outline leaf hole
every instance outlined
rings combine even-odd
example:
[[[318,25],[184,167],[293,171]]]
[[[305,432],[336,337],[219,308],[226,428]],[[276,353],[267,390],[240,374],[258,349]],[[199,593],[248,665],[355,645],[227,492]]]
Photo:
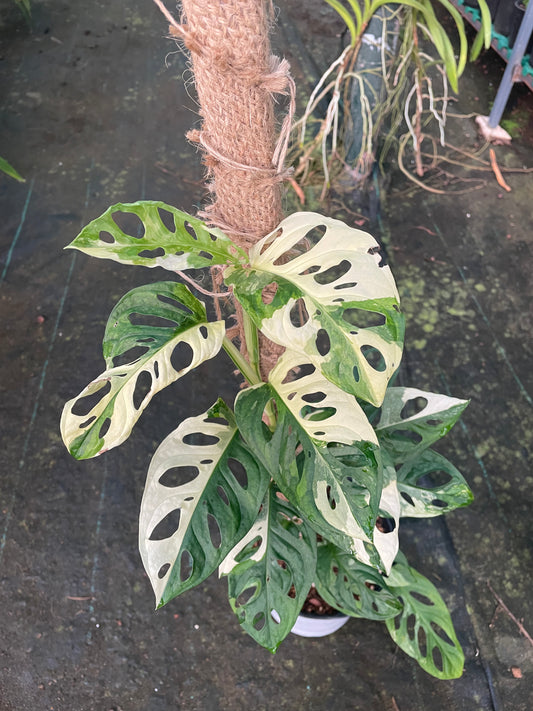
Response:
[[[160,220],[164,227],[170,232],[175,233],[176,231],[176,226],[173,214],[169,211],[158,206],[157,210]]]
[[[379,372],[384,372],[386,369],[386,363],[384,358],[380,351],[374,347],[369,345],[363,345],[361,348],[361,352],[363,356],[371,367],[375,370]]]
[[[425,409],[428,404],[428,400],[425,397],[419,396],[410,399],[406,402],[401,411],[400,416],[403,419],[414,417],[419,414]]]
[[[241,462],[234,458],[229,457],[227,461],[227,464],[236,481],[242,489],[246,490],[248,486],[248,478],[245,467]]]
[[[326,491],[327,498],[331,509],[335,510],[337,506],[337,503],[333,494],[332,495],[331,486],[327,486]]]
[[[188,221],[184,221],[184,225],[183,225],[185,229],[192,238],[196,241],[198,240],[198,237],[196,232],[194,228],[190,222]]]
[[[89,414],[111,390],[111,385],[110,381],[102,381],[101,386],[94,392],[88,395],[78,398],[71,409],[72,413],[77,416],[84,416]]]
[[[207,523],[210,537],[212,545],[215,549],[219,549],[221,545],[222,539],[220,527],[214,515],[208,512],[207,517]]]
[[[311,363],[301,363],[303,364],[294,367],[289,370],[281,384],[285,384],[299,380],[310,375],[314,373],[316,369]]]
[[[261,294],[261,298],[264,304],[267,305],[271,304],[274,299],[275,295],[277,291],[278,285],[276,282],[272,282],[265,286],[262,290]]]
[[[421,625],[418,630],[417,638],[417,642],[421,656],[425,658],[427,655],[427,643],[426,634],[424,629]]]
[[[145,235],[145,228],[144,224],[138,215],[132,212],[122,211],[117,211],[112,214],[112,219],[121,231],[125,234],[135,238],[140,239]]]
[[[198,255],[204,258],[204,259],[211,260],[213,259],[213,255],[203,250],[202,250],[200,251],[199,251]]]
[[[342,317],[347,323],[360,329],[372,328],[376,328],[385,324],[386,322],[386,317],[381,313],[359,308],[348,308],[343,311]]]
[[[314,265],[312,266],[307,268],[303,271],[299,273],[299,276],[309,275],[314,274],[320,270],[321,269],[320,265]]]
[[[115,239],[111,233],[107,231],[102,230],[99,234],[99,240],[107,244],[113,244],[115,243]]]
[[[218,437],[200,432],[196,432],[194,433],[189,433],[182,438],[182,442],[188,445],[195,446],[209,446],[217,444],[220,441]]]
[[[430,598],[423,594],[417,591],[413,590],[409,590],[410,595],[418,602],[424,605],[429,606],[434,606],[434,602]]]
[[[178,487],[191,482],[199,475],[199,469],[195,466],[187,466],[178,466],[167,469],[161,476],[158,481],[160,485],[170,488]]]
[[[444,667],[443,663],[443,659],[441,651],[436,645],[432,650],[432,659],[435,666],[441,673]]]
[[[176,372],[180,372],[191,365],[194,355],[193,350],[189,344],[184,341],[180,341],[174,348],[170,357],[170,363]]]
[[[130,323],[134,326],[146,326],[159,328],[176,329],[177,325],[175,321],[166,318],[151,314],[144,314],[133,312],[128,316]]]
[[[318,353],[323,357],[327,355],[331,349],[331,345],[329,336],[326,330],[321,328],[318,332],[315,343]]]
[[[323,421],[332,417],[336,414],[337,410],[332,406],[319,408],[312,405],[306,405],[300,409],[300,417],[308,421]]]
[[[408,616],[406,623],[406,631],[410,640],[413,641],[415,637],[415,633],[416,617],[414,613],[413,613]]]
[[[177,299],[170,296],[166,294],[157,293],[157,299],[163,303],[169,305],[173,308],[177,308],[183,311],[188,314],[192,314],[192,310],[185,305]]]
[[[318,284],[323,285],[331,284],[339,279],[349,272],[352,266],[348,260],[342,260],[339,264],[331,267],[314,275],[314,279]]]
[[[111,424],[111,420],[108,416],[104,421],[100,428],[98,436],[101,439],[103,439],[109,430]]]
[[[318,403],[322,401],[326,398],[326,393],[320,392],[310,393],[303,395],[301,399],[306,402],[314,404]]]
[[[376,528],[382,533],[388,534],[392,532],[396,529],[396,523],[394,519],[389,517],[378,516],[376,520]]]
[[[400,494],[403,499],[410,505],[414,507],[415,506],[414,502],[412,498],[407,492],[401,491]]]
[[[235,600],[235,607],[242,607],[246,606],[250,602],[251,602],[257,592],[258,586],[254,585],[243,590]]]
[[[149,537],[149,541],[159,541],[169,539],[178,531],[180,519],[181,511],[180,509],[175,509],[171,511],[162,519],[157,524],[153,529]]]
[[[257,631],[261,631],[265,626],[266,622],[266,618],[264,612],[261,611],[256,614],[253,619],[252,625]]]
[[[229,506],[229,499],[225,490],[222,486],[218,485],[217,488],[217,492],[219,496],[222,500],[226,506]]]
[[[113,367],[128,365],[138,361],[142,356],[150,350],[148,346],[134,346],[123,353],[119,354],[112,359]]]
[[[443,628],[433,621],[431,621],[430,624],[432,629],[437,636],[443,641],[450,646],[453,647],[455,646],[454,643]]]
[[[181,582],[185,582],[192,576],[193,568],[193,560],[191,555],[189,551],[185,550],[181,553],[180,562],[180,578]]]
[[[359,382],[360,378],[360,376],[359,371],[357,366],[354,366],[353,369],[353,375],[355,382]]]
[[[431,505],[432,505],[438,508],[447,508],[448,506],[447,502],[444,501],[440,499],[435,499],[431,501]]]
[[[86,428],[97,419],[95,415],[93,415],[87,420],[79,425],[80,430],[81,429],[85,429]]]
[[[423,437],[419,433],[411,430],[403,429],[395,429],[390,434],[391,439],[398,441],[409,442],[416,445],[423,441]]]
[[[163,579],[168,572],[170,568],[170,563],[164,563],[166,564],[162,565],[157,574],[159,579]]]
[[[152,385],[152,376],[150,372],[144,370],[139,373],[135,383],[135,387],[132,398],[134,408],[138,410],[150,392]]]
[[[262,541],[262,537],[258,535],[251,541],[242,549],[235,555],[235,562],[240,563],[251,558],[259,547]]]
[[[200,325],[199,331],[201,335],[204,339],[207,339],[209,334],[206,326],[202,325],[201,327]]]
[[[318,244],[325,234],[327,230],[327,226],[322,224],[314,226],[311,230],[309,230],[306,234],[304,238],[307,242],[308,247],[307,248],[315,246]]]
[[[346,289],[353,288],[357,286],[357,282],[344,282],[346,283],[339,284],[332,287],[336,290]]]
[[[309,320],[309,315],[306,308],[304,298],[299,298],[292,307],[290,311],[290,321],[293,326],[298,328],[304,326]]]
[[[266,239],[261,247],[260,252],[261,255],[270,247],[275,240],[281,236],[283,232],[283,228],[279,228]]]
[[[417,478],[415,486],[427,489],[441,488],[447,484],[452,480],[452,476],[448,472],[441,470],[435,470],[426,473]]]
[[[150,250],[149,249],[145,249],[138,252],[138,256],[144,258],[151,259],[155,259],[155,258],[164,256],[166,252],[162,247],[158,247]]]
[[[378,261],[377,263],[378,267],[382,267],[386,266],[386,257],[384,252],[381,246],[377,245],[370,248],[367,253],[371,255],[378,255]]]

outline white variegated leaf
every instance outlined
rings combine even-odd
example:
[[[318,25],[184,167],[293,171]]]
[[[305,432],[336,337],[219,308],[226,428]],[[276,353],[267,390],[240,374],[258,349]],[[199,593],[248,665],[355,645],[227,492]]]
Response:
[[[142,559],[155,593],[157,605],[163,605],[177,595],[198,584],[214,571],[235,545],[250,529],[254,522],[269,481],[268,475],[239,436],[232,414],[220,400],[209,412],[187,419],[165,439],[156,452],[149,467],[139,520],[139,545]]]
[[[378,244],[370,234],[350,228],[342,222],[313,213],[296,213],[285,219],[274,232],[255,245],[250,252],[249,269],[231,268],[226,272],[226,281],[234,286],[236,296],[259,328],[270,340],[310,357],[319,367],[327,378],[344,390],[376,405],[380,405],[390,378],[400,363],[403,337],[403,319],[399,311],[399,297],[390,269],[382,264]],[[317,243],[305,244],[308,237],[311,241],[317,229],[324,233]]]
[[[219,352],[225,333],[225,322],[207,322],[204,305],[194,297],[185,286],[174,282],[161,282],[140,287],[129,292],[118,303],[111,313],[106,329],[104,352],[108,368],[78,395],[65,404],[61,420],[61,433],[66,446],[75,458],[84,459],[96,456],[122,443],[129,435],[133,427],[155,394]],[[174,351],[183,344],[190,348],[189,361],[177,370],[172,360]],[[153,326],[148,319],[157,317],[164,325]],[[112,365],[117,358],[127,361],[122,365]],[[131,320],[134,315],[142,322],[134,326]]]

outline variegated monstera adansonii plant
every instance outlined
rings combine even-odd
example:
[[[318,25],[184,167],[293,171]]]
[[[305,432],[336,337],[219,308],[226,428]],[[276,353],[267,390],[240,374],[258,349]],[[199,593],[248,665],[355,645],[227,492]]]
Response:
[[[109,317],[102,346],[107,369],[65,406],[60,427],[70,454],[79,459],[95,457],[123,442],[155,394],[224,348],[247,381],[231,408],[219,399],[208,412],[185,419],[159,446],[150,465],[140,513],[139,549],[159,606],[202,582],[217,569],[227,578],[230,603],[244,629],[262,646],[274,652],[293,626],[313,583],[326,602],[347,615],[385,621],[392,638],[428,672],[440,678],[454,678],[462,673],[463,656],[446,607],[432,583],[410,567],[398,548],[398,529],[401,516],[432,517],[470,503],[472,493],[456,467],[429,447],[453,426],[468,402],[411,388],[388,386],[401,358],[404,325],[397,291],[390,269],[382,263],[377,242],[369,234],[315,213],[294,213],[246,253],[220,231],[160,201],[115,205],[87,226],[69,246],[94,256],[176,272],[218,265],[223,271],[225,285],[242,307],[247,358],[227,336],[224,320],[208,320],[204,306],[182,282],[166,281],[135,288],[120,300]],[[258,331],[286,349],[265,381],[260,377]],[[119,226],[125,212],[137,216],[142,227],[137,235],[129,234]],[[190,362],[178,368],[172,354],[186,343]]]

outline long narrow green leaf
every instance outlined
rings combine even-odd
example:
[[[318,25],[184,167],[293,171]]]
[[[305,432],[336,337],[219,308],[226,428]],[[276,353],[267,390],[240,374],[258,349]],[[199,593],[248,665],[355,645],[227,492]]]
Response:
[[[215,356],[221,347],[225,332],[224,321],[208,323],[204,306],[184,285],[173,282],[162,282],[133,289],[117,303],[108,320],[103,346],[107,369],[76,397],[65,404],[61,420],[62,437],[71,454],[78,459],[91,458],[119,445],[126,439],[145,408],[155,394],[205,361]],[[188,349],[185,353],[179,353],[178,347]]]
[[[0,158],[0,170],[9,176],[20,182],[25,182],[25,180],[7,160],[1,157]]]
[[[217,228],[207,228],[202,221],[165,203],[156,201],[141,201],[128,204],[119,203],[110,207],[99,217],[88,224],[67,248],[74,248],[94,257],[105,258],[123,263],[151,267],[159,266],[171,271],[205,267],[216,265],[245,263],[247,259],[245,252],[237,246]],[[125,220],[129,221],[126,232]]]
[[[142,501],[139,524],[139,546],[143,562],[156,596],[156,603],[159,607],[181,593],[197,585],[213,572],[231,550],[253,525],[269,482],[268,474],[239,436],[232,413],[221,400],[206,413],[186,420],[162,442],[151,462]]]
[[[345,6],[338,0],[326,0],[327,3],[338,13],[345,23],[349,31],[350,35],[350,42],[351,46],[354,46],[357,40],[357,27],[353,17],[351,15]]]
[[[290,631],[297,619],[312,583],[316,564],[316,534],[299,516],[295,509],[280,494],[279,490],[272,484],[265,497],[258,518],[247,534],[230,553],[221,565],[220,574],[228,576],[228,591],[230,603],[243,628],[262,646],[274,652]]]

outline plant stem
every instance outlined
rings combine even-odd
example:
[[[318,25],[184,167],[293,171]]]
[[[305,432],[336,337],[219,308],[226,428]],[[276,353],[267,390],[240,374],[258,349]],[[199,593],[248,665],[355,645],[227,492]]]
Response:
[[[261,380],[260,371],[260,361],[259,340],[258,331],[247,312],[242,308],[242,320],[246,349],[248,354],[249,362],[260,381]]]
[[[254,385],[261,382],[261,378],[256,368],[253,368],[251,364],[247,361],[236,346],[231,341],[227,336],[224,336],[223,343],[223,348],[250,385]]]

